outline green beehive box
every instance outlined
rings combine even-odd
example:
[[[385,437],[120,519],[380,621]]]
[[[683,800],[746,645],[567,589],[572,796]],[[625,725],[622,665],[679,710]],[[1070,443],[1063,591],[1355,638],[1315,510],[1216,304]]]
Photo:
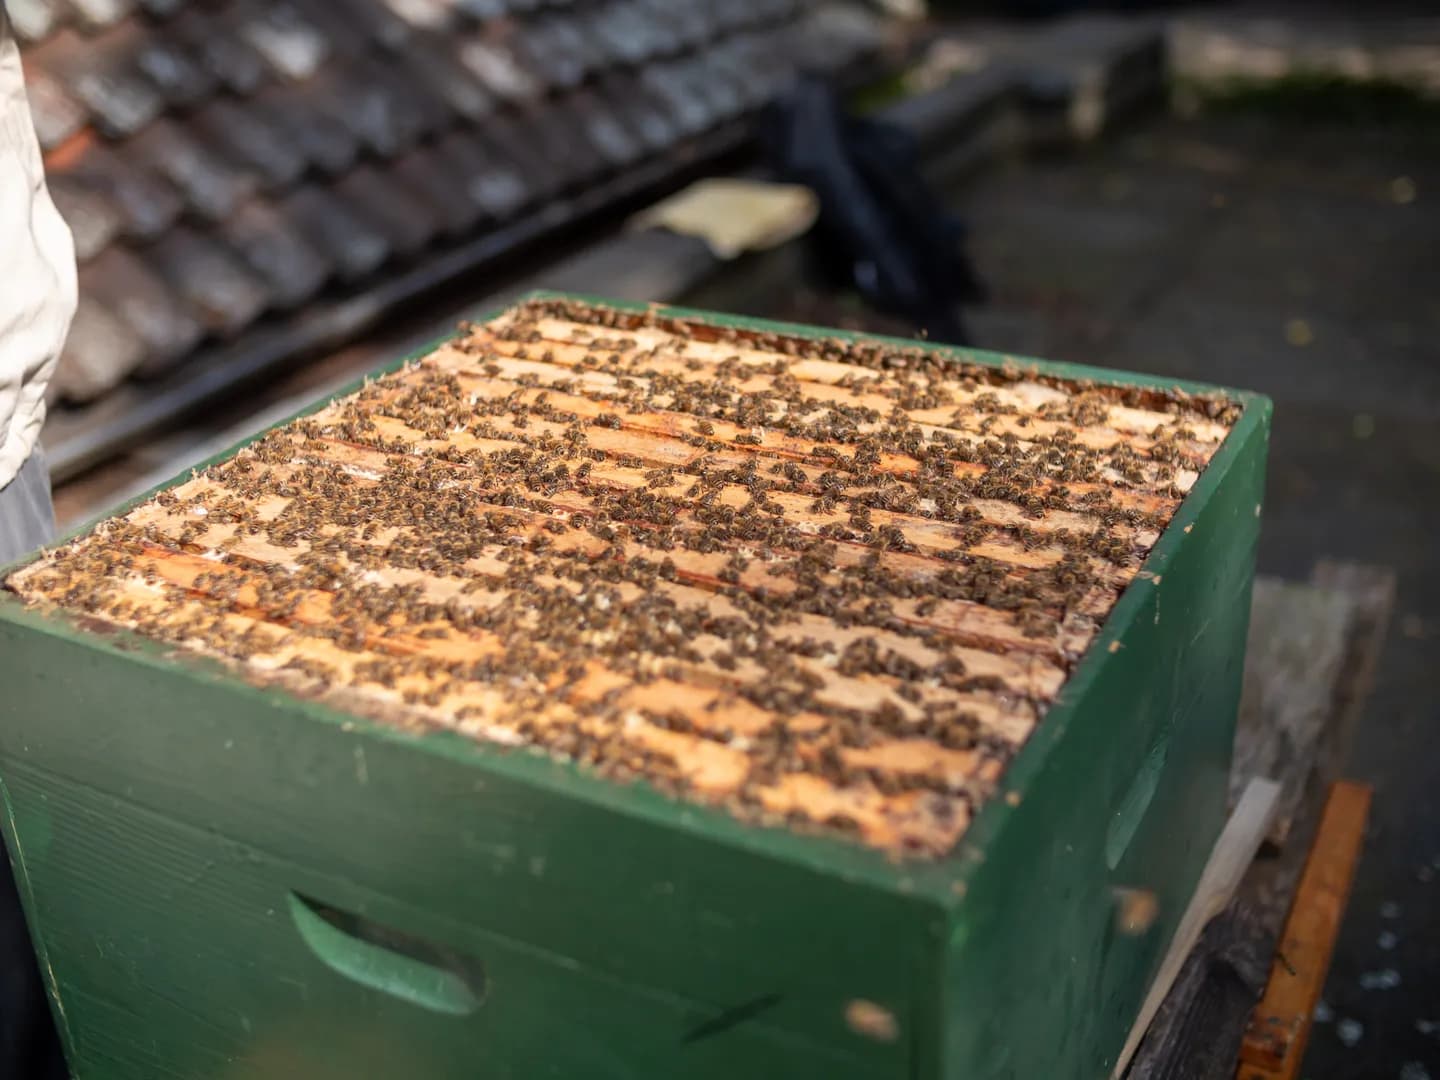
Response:
[[[133,505],[131,516],[13,573],[0,602],[0,760],[5,836],[70,1064],[78,1078],[420,1077],[1098,1078],[1111,1066],[1222,823],[1260,514],[1270,403],[1254,394],[671,309],[595,308],[545,295],[376,382]],[[806,535],[820,568],[785,553]]]

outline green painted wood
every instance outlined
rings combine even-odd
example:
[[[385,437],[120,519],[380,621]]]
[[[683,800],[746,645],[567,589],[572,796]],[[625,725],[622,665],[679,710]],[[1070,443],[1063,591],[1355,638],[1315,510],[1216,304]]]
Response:
[[[213,662],[175,656],[129,633],[100,633],[0,598],[0,767],[5,833],[72,1063],[80,1077],[438,1076],[701,1077],[745,1071],[759,1077],[1093,1077],[1107,1070],[1221,824],[1262,492],[1270,402],[1238,392],[1244,412],[1044,721],[951,858],[904,864],[843,840],[741,824],[721,811],[676,803],[641,784],[617,785],[535,754],[498,749],[445,733],[405,734],[310,701],[251,687]],[[1116,888],[1154,889],[1159,915],[1147,934],[1121,934],[1115,916]],[[845,1010],[860,999],[893,1014],[899,1037],[885,1041],[850,1030]],[[343,914],[353,949],[295,914],[295,896]],[[1035,361],[1041,372],[1120,385],[1171,386],[1145,377]],[[675,310],[687,318],[815,336],[834,332]],[[955,351],[971,362],[1001,364],[1009,357]]]

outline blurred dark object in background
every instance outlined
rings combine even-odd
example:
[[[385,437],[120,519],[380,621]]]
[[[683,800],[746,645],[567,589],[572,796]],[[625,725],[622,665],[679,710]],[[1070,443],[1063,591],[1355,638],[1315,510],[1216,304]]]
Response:
[[[962,14],[1019,17],[1050,17],[1089,12],[1133,12],[1161,9],[1173,9],[1193,5],[1197,0],[988,0],[931,0],[930,6],[938,14]]]
[[[820,199],[820,217],[810,236],[810,255],[817,277],[831,288],[854,288],[879,311],[903,318],[932,339],[961,345],[970,342],[959,312],[962,304],[982,302],[985,292],[964,250],[965,228],[920,175],[918,148],[908,134],[882,122],[847,115],[834,90],[823,79],[803,78],[767,112],[762,125],[762,139],[773,166],[783,179],[811,187]]]

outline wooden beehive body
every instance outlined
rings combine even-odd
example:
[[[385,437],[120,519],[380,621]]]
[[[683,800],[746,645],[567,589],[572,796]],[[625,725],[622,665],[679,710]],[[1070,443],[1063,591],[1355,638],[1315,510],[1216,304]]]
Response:
[[[1269,403],[1253,395],[1147,384],[1145,378],[686,313],[536,299],[215,462],[12,576],[0,606],[0,767],[7,839],[73,1068],[79,1076],[437,1076],[1092,1077],[1114,1056],[1222,821],[1262,489]]]

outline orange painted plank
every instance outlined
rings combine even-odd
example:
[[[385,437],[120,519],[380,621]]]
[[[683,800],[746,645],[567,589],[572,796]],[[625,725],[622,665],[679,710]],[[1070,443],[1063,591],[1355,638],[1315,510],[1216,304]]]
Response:
[[[1341,780],[1332,786],[1318,831],[1287,918],[1264,995],[1254,1011],[1242,1045],[1237,1080],[1293,1080],[1298,1076],[1315,1008],[1321,994],[1361,850],[1372,793],[1368,785]]]

